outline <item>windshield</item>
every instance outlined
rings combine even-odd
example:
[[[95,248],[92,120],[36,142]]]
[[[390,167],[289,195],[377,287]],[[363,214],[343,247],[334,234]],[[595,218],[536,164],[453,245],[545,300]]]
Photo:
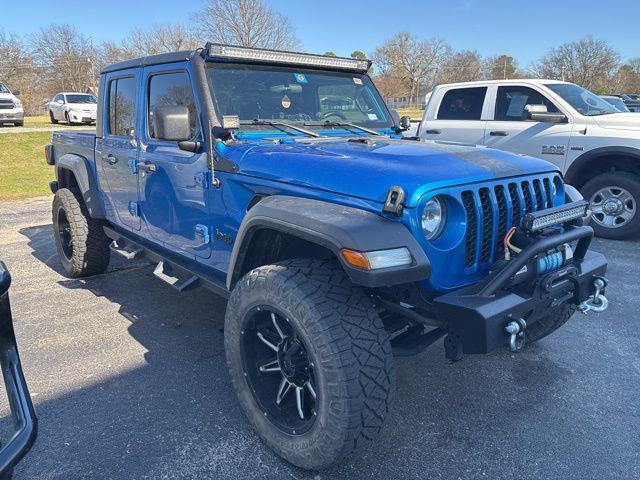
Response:
[[[92,95],[86,94],[75,94],[71,95],[66,95],[66,99],[67,103],[82,104],[96,104],[97,102],[96,98]]]
[[[2,83],[0,83],[0,93],[10,93],[9,89]]]
[[[589,116],[619,113],[615,107],[595,94],[583,88],[573,84],[545,84],[548,88],[560,96],[581,114]]]
[[[361,133],[365,132],[352,126],[357,126],[375,130],[392,128],[393,124],[381,98],[367,75],[345,72],[313,70],[296,67],[263,66],[236,64],[209,63],[207,71],[208,79],[216,109],[219,115],[238,116],[241,122],[240,130],[265,131],[283,131],[282,125],[276,126],[276,121],[314,130],[345,130]],[[246,124],[255,120],[263,120],[252,125]],[[296,134],[293,130],[284,128],[289,134]]]
[[[623,101],[623,100],[617,97],[602,97],[603,99],[612,105],[621,112],[629,112],[629,110]]]

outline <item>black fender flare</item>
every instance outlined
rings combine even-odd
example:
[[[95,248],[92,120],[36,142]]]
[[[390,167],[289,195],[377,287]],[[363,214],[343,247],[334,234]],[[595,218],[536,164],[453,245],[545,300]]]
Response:
[[[56,159],[55,163],[56,167],[56,176],[59,188],[64,187],[60,182],[63,175],[63,170],[70,171],[74,176],[89,213],[92,218],[104,219],[105,217],[94,175],[86,158],[82,156],[72,153],[67,153]]]
[[[247,212],[239,228],[232,252],[226,282],[229,291],[240,277],[247,250],[254,234],[262,229],[271,229],[292,235],[326,248],[334,254],[347,274],[354,283],[372,288],[407,283],[428,278],[431,272],[431,265],[424,251],[407,228],[402,223],[388,219],[378,214],[360,209],[312,199],[277,195],[264,198]],[[413,262],[409,265],[382,269],[375,271],[366,271],[355,268],[345,262],[339,252],[344,248],[364,252],[398,248],[407,247],[412,254]]]
[[[565,182],[573,185],[579,177],[581,171],[586,164],[596,159],[605,157],[620,156],[636,159],[640,162],[640,149],[631,147],[616,146],[618,147],[602,147],[591,150],[584,153],[575,159],[567,170],[564,176]]]

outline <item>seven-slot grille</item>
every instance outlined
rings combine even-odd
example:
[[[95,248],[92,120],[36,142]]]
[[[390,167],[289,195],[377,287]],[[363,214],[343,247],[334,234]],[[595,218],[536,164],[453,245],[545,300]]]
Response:
[[[481,187],[471,190],[462,191],[461,197],[467,220],[467,227],[465,235],[465,268],[470,268],[477,264],[486,264],[496,260],[502,253],[502,241],[506,233],[511,226],[518,226],[526,213],[537,211],[552,207],[554,199],[552,186],[553,178],[545,177],[508,183],[491,187]]]
[[[0,99],[0,109],[11,109],[15,108],[15,105],[13,101],[8,99]]]

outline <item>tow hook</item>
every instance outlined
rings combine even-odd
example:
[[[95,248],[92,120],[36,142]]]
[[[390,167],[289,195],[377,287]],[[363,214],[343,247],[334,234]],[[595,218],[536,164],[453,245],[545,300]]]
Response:
[[[520,318],[515,320],[512,320],[506,325],[505,330],[510,337],[509,342],[509,348],[511,352],[518,352],[524,348],[525,342],[525,338],[526,322],[524,319]]]
[[[594,294],[592,295],[578,306],[578,310],[586,315],[589,311],[602,312],[608,308],[608,300],[602,292],[607,287],[607,280],[603,277],[596,277],[593,283],[595,290]]]

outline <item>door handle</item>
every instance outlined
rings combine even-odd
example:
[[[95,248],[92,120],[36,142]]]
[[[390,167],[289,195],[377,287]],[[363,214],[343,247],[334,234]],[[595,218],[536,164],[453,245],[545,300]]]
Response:
[[[490,134],[490,136],[502,136],[504,137],[509,136],[509,132],[507,131],[491,131]]]
[[[156,164],[147,162],[138,162],[137,164],[138,168],[140,171],[144,171],[150,173],[154,172],[158,169],[157,168]]]
[[[428,129],[427,131],[426,129],[426,134],[432,134],[436,135],[441,134],[441,130],[435,129]]]
[[[103,163],[104,162],[105,162],[111,165],[115,165],[118,161],[118,158],[111,154],[109,154],[102,156]]]

